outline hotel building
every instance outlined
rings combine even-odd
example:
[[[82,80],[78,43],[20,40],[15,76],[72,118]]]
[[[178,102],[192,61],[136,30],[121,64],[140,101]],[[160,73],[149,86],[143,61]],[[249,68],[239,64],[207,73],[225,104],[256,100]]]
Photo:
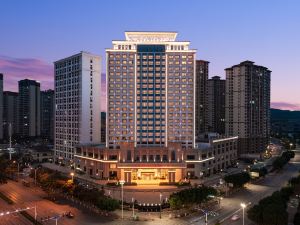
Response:
[[[196,51],[189,48],[190,41],[176,41],[177,32],[125,32],[126,41],[112,41],[113,47],[106,50],[107,58],[107,135],[106,146],[112,149],[118,149],[121,142],[133,142],[135,147],[142,146],[168,147],[168,142],[177,142],[182,144],[183,148],[193,148],[195,143],[195,127],[194,123],[195,111],[194,101],[195,91],[194,81],[195,77],[195,57]]]
[[[255,65],[254,62],[249,61],[245,61],[226,69],[226,104],[225,111],[226,135],[235,135],[239,136],[239,147],[238,145],[239,154],[260,153],[264,151],[269,144],[270,128],[270,81],[271,71],[266,67]]]
[[[79,144],[87,144],[100,143],[100,115],[101,111],[100,110],[101,64],[101,60],[100,56],[85,52],[80,52],[80,53],[57,61],[54,63],[55,69],[55,112],[54,143],[55,157],[61,160],[72,160],[75,152],[75,147]]]
[[[196,54],[196,50],[190,49],[188,41],[176,41],[177,32],[125,32],[126,40],[112,42],[112,48],[106,50],[107,66],[106,76],[107,90],[106,145],[82,145],[77,148],[75,156],[76,168],[94,177],[106,179],[122,179],[129,183],[133,182],[147,184],[166,182],[172,183],[191,176],[198,177],[202,174],[211,172],[215,158],[213,147],[198,149],[195,140],[195,126]],[[233,147],[236,140],[230,139]],[[206,165],[205,171],[201,168]]]

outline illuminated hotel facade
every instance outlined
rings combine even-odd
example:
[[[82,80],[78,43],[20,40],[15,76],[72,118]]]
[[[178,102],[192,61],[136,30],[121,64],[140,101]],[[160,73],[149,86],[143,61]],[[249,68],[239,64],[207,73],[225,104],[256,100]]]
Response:
[[[218,169],[213,166],[215,157],[212,139],[208,141],[209,147],[199,149],[195,139],[195,100],[196,86],[195,82],[196,70],[196,50],[190,49],[188,41],[176,41],[177,32],[125,32],[126,40],[112,42],[112,48],[106,50],[107,113],[106,122],[106,145],[83,145],[77,148],[75,156],[76,167],[91,176],[95,176],[98,178],[121,179],[127,182],[148,183],[168,182],[172,183],[188,177],[198,177],[204,174],[216,173]],[[236,138],[232,139],[224,139],[224,142],[228,141],[228,151],[230,155],[223,163],[223,168],[230,166],[236,158],[235,145]]]
[[[126,41],[112,41],[113,47],[106,50],[107,58],[107,135],[106,146],[112,149],[116,149],[120,147],[120,143],[126,141],[133,142],[135,146],[144,146],[167,147],[169,142],[178,142],[182,144],[183,148],[193,148],[195,143],[194,136],[194,124],[195,108],[194,104],[195,88],[194,84],[195,70],[195,58],[196,51],[189,49],[189,42],[185,41],[176,41],[177,32],[126,32]]]

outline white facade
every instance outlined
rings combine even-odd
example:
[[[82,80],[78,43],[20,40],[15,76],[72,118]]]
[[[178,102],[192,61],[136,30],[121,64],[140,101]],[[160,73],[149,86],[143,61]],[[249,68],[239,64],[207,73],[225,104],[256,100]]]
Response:
[[[101,125],[100,120],[101,109],[100,111],[101,81],[101,57],[87,52],[80,52],[80,53],[58,61],[54,62],[55,68],[55,129],[54,133],[55,151],[55,157],[61,159],[73,159],[75,149],[78,144],[89,144],[100,143],[101,139],[100,128]]]

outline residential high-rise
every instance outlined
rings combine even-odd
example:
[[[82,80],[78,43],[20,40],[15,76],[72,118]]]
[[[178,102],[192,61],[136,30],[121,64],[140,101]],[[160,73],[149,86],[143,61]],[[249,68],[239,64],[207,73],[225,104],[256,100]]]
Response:
[[[55,67],[55,135],[54,139],[55,145],[55,157],[61,159],[68,160],[72,160],[77,144],[100,143],[101,138],[100,129],[100,105],[101,69],[101,60],[100,56],[85,52],[80,52],[80,53],[57,61],[54,63]]]
[[[225,80],[221,80],[219,76],[215,76],[213,77],[207,81],[207,128],[209,132],[216,132],[220,134],[225,134]]]
[[[34,80],[25,79],[18,82],[19,88],[19,109],[18,130],[20,135],[24,137],[33,137],[40,136],[40,83]]]
[[[195,141],[195,127],[194,123],[195,117],[195,58],[196,50],[189,49],[190,42],[186,41],[176,41],[177,32],[125,32],[126,41],[112,41],[113,47],[106,50],[107,58],[107,134],[106,145],[111,149],[119,149],[121,142],[133,142],[135,146],[146,146],[167,147],[169,142],[177,142],[181,144],[183,149],[189,149],[194,147]]]
[[[0,139],[3,139],[3,75],[4,74],[0,73]]]
[[[196,101],[195,106],[196,104],[196,115],[195,119],[196,129],[196,139],[200,137],[203,133],[207,131],[207,85],[209,66],[209,62],[207,61],[201,60],[197,60],[196,63],[196,98],[195,96]]]
[[[226,133],[229,135],[235,135],[239,136],[239,154],[250,153],[259,153],[265,150],[269,143],[270,127],[270,81],[271,71],[267,68],[262,66],[254,65],[254,62],[249,61],[245,61],[226,69],[226,114],[225,118],[226,126]]]
[[[44,90],[46,91],[41,91],[41,136],[50,140],[53,140],[54,133],[53,129],[54,125],[54,90]]]
[[[5,91],[4,93],[3,91],[3,107],[4,105],[3,112],[3,126],[4,138],[8,139],[9,137],[9,124],[11,124],[12,131],[11,129],[12,134],[17,134],[18,132],[18,93],[16,92]]]

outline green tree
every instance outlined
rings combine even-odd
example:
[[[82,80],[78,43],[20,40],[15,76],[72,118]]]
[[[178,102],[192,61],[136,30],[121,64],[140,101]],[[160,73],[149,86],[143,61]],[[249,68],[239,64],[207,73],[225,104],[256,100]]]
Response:
[[[254,206],[250,208],[247,212],[247,215],[249,219],[257,224],[262,224],[263,220],[263,207],[262,209],[261,205],[254,205]]]
[[[6,183],[7,181],[7,174],[6,176],[7,169],[9,165],[9,160],[8,160],[3,156],[1,156],[0,159],[0,184]]]
[[[263,225],[287,225],[288,223],[288,214],[286,210],[286,208],[281,205],[274,204],[270,204],[263,208]]]
[[[300,225],[300,212],[297,212],[294,217],[293,223],[295,224],[293,225]]]
[[[250,175],[248,173],[244,172],[240,173],[224,176],[226,177],[224,179],[226,183],[232,183],[234,188],[240,188],[244,186],[244,185],[250,181]]]
[[[180,197],[175,195],[175,196],[170,197],[169,201],[170,205],[171,208],[174,209],[179,209],[181,208],[183,204],[180,198]]]

